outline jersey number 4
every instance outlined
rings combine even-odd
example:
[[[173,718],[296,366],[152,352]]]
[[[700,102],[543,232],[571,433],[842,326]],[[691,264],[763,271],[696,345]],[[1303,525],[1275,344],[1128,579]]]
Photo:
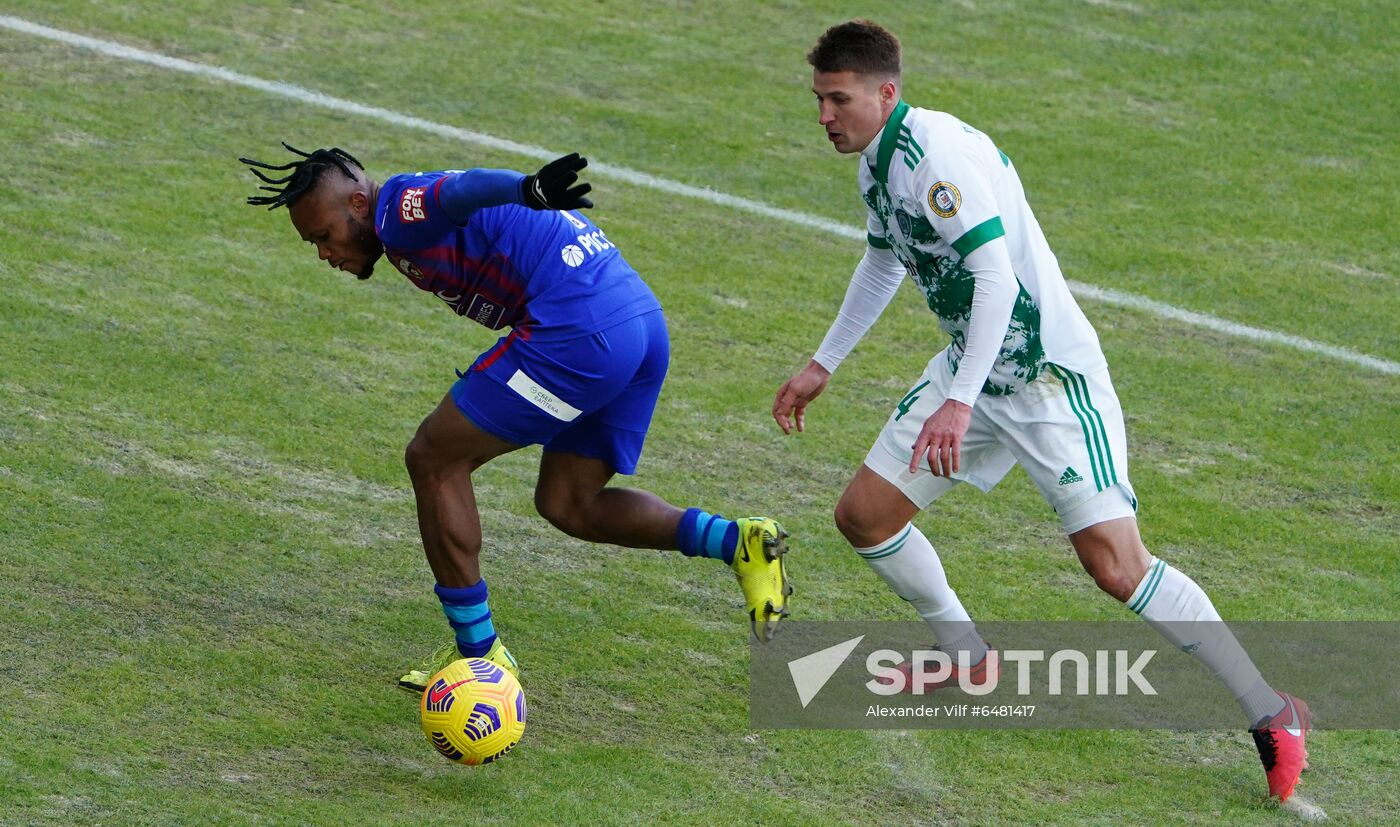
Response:
[[[899,421],[903,416],[909,412],[912,407],[919,399],[919,392],[930,383],[928,381],[924,381],[910,390],[897,405],[898,412],[895,417],[895,421]]]

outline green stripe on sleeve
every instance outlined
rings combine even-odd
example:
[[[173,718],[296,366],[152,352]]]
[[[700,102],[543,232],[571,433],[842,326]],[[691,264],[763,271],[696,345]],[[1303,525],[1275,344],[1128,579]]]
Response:
[[[867,241],[869,246],[880,249],[892,249],[890,242],[884,238],[877,237],[869,233],[867,235]]]
[[[958,239],[951,244],[954,250],[964,258],[987,242],[1004,236],[1005,234],[1000,216],[994,216],[969,230]]]

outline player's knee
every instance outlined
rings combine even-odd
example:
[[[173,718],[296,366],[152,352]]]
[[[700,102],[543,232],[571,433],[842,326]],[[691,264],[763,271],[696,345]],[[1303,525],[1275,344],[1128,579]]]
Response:
[[[1113,561],[1103,561],[1090,565],[1086,565],[1086,569],[1100,589],[1121,602],[1125,602],[1132,594],[1136,587],[1137,583],[1124,567],[1116,565]]]
[[[408,444],[405,450],[405,465],[411,478],[415,481],[424,481],[431,477],[436,469],[433,453],[425,438],[419,433]]]
[[[540,487],[535,491],[535,505],[538,513],[559,530],[571,536],[586,539],[588,532],[588,523],[586,509],[581,508],[574,498],[559,492]]]
[[[1105,592],[1120,602],[1126,602],[1133,592],[1136,584],[1129,578],[1120,573],[1106,577],[1095,578],[1096,584]]]
[[[1150,561],[1150,555],[1137,536],[1135,526],[1118,521],[1096,524],[1071,536],[1071,540],[1086,572],[1092,577],[1099,588],[1119,601],[1126,601],[1134,592]]]
[[[404,462],[411,478],[416,483],[425,483],[463,469],[472,472],[490,460],[489,454],[483,456],[468,450],[448,450],[442,440],[430,439],[421,428],[405,448]]]
[[[843,497],[837,504],[834,514],[835,523],[838,530],[853,547],[866,548],[877,544],[888,537],[881,536],[882,530],[878,516],[860,507],[849,498]]]

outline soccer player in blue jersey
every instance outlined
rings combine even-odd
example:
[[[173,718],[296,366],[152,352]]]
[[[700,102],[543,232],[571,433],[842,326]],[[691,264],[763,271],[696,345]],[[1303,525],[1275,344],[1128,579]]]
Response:
[[[406,462],[415,492],[421,538],[455,641],[399,680],[403,687],[421,692],[432,674],[459,656],[486,658],[518,674],[517,665],[495,632],[479,561],[482,535],[471,474],[490,459],[533,443],[544,446],[534,500],[541,515],[567,534],[587,541],[630,547],[680,550],[685,555],[722,559],[732,567],[742,588],[754,634],[767,641],[788,611],[789,584],[783,565],[787,533],[771,518],[729,520],[695,508],[681,509],[644,490],[607,486],[615,474],[633,474],[669,363],[669,341],[662,309],[652,292],[601,230],[576,210],[593,206],[577,176],[587,161],[575,154],[556,159],[532,175],[492,168],[393,175],[381,184],[368,177],[357,160],[339,148],[302,152],[284,144],[296,157],[279,166],[243,158],[271,194],[248,198],[250,205],[287,206],[295,230],[331,266],[367,280],[382,255],[417,287],[441,298],[454,312],[492,330],[511,329],[463,371],[436,409],[424,419],[406,450]]]

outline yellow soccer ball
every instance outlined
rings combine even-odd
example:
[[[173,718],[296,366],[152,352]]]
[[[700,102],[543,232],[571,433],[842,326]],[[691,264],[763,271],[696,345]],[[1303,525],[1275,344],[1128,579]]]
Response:
[[[495,664],[479,657],[456,660],[431,678],[420,702],[421,724],[423,731],[435,749],[446,758],[467,765],[490,763],[509,752],[519,741],[525,728],[527,710],[524,692],[515,676]]]

